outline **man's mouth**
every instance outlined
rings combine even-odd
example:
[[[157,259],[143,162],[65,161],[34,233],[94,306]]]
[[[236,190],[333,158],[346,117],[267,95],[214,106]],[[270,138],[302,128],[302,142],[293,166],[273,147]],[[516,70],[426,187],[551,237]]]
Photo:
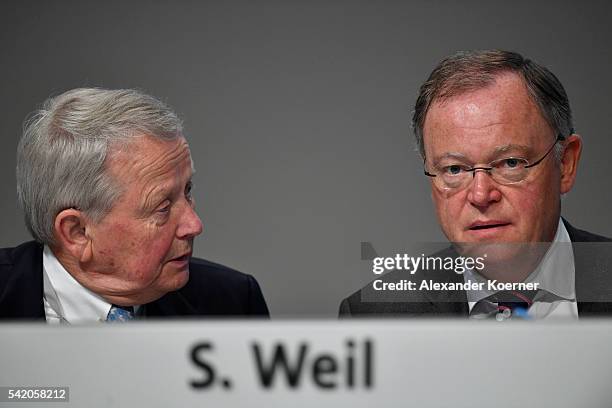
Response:
[[[504,227],[511,224],[508,222],[495,220],[492,220],[488,221],[477,221],[471,224],[468,228],[468,229],[473,231],[491,229],[495,228]]]
[[[171,263],[173,261],[180,262],[189,261],[189,260],[191,257],[192,253],[191,252],[187,252],[189,253],[186,253],[177,257],[170,259]]]

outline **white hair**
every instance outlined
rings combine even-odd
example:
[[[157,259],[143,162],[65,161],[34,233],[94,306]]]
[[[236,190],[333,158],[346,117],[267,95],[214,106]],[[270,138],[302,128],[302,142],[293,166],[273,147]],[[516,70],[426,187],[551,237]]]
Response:
[[[55,244],[54,233],[54,224],[57,214],[67,208],[79,209],[95,222],[99,222],[110,210],[123,191],[123,186],[114,179],[108,171],[107,159],[112,150],[136,137],[146,135],[170,141],[181,136],[182,123],[175,113],[164,103],[139,91],[130,89],[110,90],[95,88],[82,88],[72,90],[48,99],[40,110],[36,111],[26,120],[22,137],[17,149],[17,188],[18,200],[24,211],[26,226],[36,240],[49,245]]]

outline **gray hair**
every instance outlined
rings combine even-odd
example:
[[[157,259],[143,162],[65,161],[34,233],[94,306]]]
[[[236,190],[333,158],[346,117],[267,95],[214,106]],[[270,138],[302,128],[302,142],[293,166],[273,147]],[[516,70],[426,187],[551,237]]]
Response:
[[[24,211],[26,226],[36,240],[49,245],[55,244],[54,225],[56,214],[67,208],[79,209],[94,222],[99,222],[111,209],[123,192],[123,186],[109,174],[107,160],[113,150],[135,138],[146,135],[170,141],[181,136],[182,123],[175,113],[164,103],[139,91],[130,89],[110,90],[94,88],[82,88],[72,90],[48,99],[40,110],[33,113],[25,122],[23,134],[17,149],[17,188],[18,200]]]
[[[437,100],[443,100],[462,93],[483,88],[493,83],[499,74],[505,72],[513,72],[521,76],[525,83],[530,95],[539,108],[543,116],[555,133],[567,137],[574,132],[571,110],[566,92],[563,86],[556,76],[546,68],[530,60],[515,52],[496,50],[461,51],[441,61],[426,81],[420,88],[412,120],[412,125],[416,140],[417,147],[424,160],[425,152],[423,140],[423,127],[427,113],[432,103]],[[562,145],[558,144],[556,153],[558,159],[562,151]]]

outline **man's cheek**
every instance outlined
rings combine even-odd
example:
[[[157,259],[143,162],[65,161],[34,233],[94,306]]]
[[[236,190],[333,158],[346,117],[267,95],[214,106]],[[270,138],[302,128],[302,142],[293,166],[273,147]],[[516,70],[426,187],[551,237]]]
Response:
[[[524,225],[532,225],[540,220],[541,217],[533,216],[537,214],[542,214],[542,211],[546,209],[547,200],[545,194],[538,193],[530,188],[517,194],[512,197],[512,201],[517,205],[514,205],[518,208],[517,215]]]
[[[167,250],[168,246],[156,241],[152,241],[145,239],[137,239],[131,241],[126,247],[127,251],[124,251],[124,256],[127,257],[126,263],[132,265],[129,272],[134,280],[145,286],[154,280],[158,275],[167,254]]]
[[[441,192],[437,198],[436,205],[436,210],[438,219],[443,232],[450,241],[455,242],[461,241],[461,211],[462,207],[461,198],[457,195],[449,196]]]
[[[448,204],[447,202],[440,192],[434,189],[432,192],[432,199],[435,209],[436,215],[441,226],[444,228],[445,224],[445,218],[447,217],[448,207],[447,209]]]
[[[171,258],[174,254],[171,253],[173,238],[172,236],[160,236],[155,240],[148,243],[150,261],[158,266],[160,266]]]
[[[146,287],[157,278],[160,273],[161,269],[161,261],[152,257],[146,257],[139,262],[133,263],[132,275],[133,281],[138,282],[139,286]]]

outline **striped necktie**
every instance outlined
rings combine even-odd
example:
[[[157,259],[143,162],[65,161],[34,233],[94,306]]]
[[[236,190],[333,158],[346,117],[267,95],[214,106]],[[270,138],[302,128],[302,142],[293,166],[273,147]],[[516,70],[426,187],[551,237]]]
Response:
[[[529,319],[527,312],[534,302],[539,300],[540,294],[545,294],[540,290],[535,290],[531,291],[501,291],[487,297],[477,302],[472,309],[469,316],[478,319],[494,318],[499,321],[505,320],[511,318],[516,318]]]

